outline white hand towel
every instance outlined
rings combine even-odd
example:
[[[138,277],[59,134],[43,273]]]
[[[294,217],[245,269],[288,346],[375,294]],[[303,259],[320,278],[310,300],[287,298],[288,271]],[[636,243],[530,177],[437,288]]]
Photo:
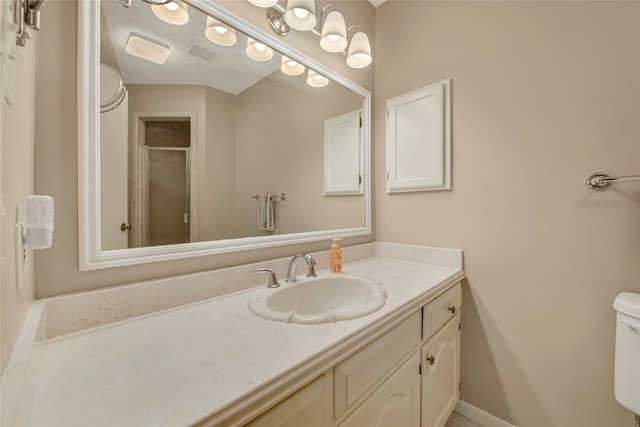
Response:
[[[274,202],[274,194],[267,194],[265,195],[258,195],[258,204],[259,202],[258,211],[258,230],[270,231],[274,231],[275,227]]]

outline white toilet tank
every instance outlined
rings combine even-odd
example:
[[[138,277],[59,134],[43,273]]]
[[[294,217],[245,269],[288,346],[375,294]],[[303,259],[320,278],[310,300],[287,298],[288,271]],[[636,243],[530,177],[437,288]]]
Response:
[[[625,292],[618,295],[615,300],[613,306],[617,312],[615,348],[615,367],[614,371],[615,391],[615,398],[622,405],[636,414],[640,414],[640,294],[630,293]]]

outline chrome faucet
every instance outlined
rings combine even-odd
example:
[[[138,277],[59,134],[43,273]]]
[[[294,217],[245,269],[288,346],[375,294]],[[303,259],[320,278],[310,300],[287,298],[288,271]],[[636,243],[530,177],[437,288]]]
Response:
[[[276,288],[280,286],[280,284],[273,270],[264,268],[259,268],[255,270],[258,273],[269,273],[270,275],[269,282],[267,285],[268,288]]]
[[[295,282],[297,281],[296,277],[297,265],[300,258],[304,258],[308,266],[308,271],[305,277],[317,277],[315,271],[315,267],[316,263],[314,258],[310,254],[301,253],[294,256],[290,261],[288,265],[287,276],[285,280],[287,282]]]

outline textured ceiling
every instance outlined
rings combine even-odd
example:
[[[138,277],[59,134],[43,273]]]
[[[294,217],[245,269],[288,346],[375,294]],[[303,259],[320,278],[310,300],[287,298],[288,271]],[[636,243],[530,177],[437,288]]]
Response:
[[[133,0],[130,8],[126,8],[114,0],[101,1],[103,15],[102,19],[101,60],[119,70],[125,84],[183,84],[206,85],[233,94],[239,94],[279,68],[282,57],[276,53],[270,61],[262,63],[251,60],[245,52],[248,37],[238,32],[236,45],[229,47],[219,46],[209,41],[204,34],[206,15],[189,6],[189,21],[184,25],[171,25],[154,16],[150,5],[140,0]],[[166,62],[159,65],[129,54],[124,50],[131,32],[139,33],[161,42],[169,46],[170,54]]]

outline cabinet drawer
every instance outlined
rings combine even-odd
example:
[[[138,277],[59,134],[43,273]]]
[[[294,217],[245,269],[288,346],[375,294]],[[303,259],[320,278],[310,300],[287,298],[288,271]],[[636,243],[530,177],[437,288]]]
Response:
[[[431,302],[423,307],[423,318],[422,339],[426,341],[451,318],[460,310],[462,302],[462,295],[461,284],[458,283]]]
[[[405,321],[339,364],[334,369],[334,403],[335,419],[337,420],[349,410],[358,404],[378,386],[396,369],[406,360],[410,353],[416,349],[420,339],[420,312],[418,311]]]

